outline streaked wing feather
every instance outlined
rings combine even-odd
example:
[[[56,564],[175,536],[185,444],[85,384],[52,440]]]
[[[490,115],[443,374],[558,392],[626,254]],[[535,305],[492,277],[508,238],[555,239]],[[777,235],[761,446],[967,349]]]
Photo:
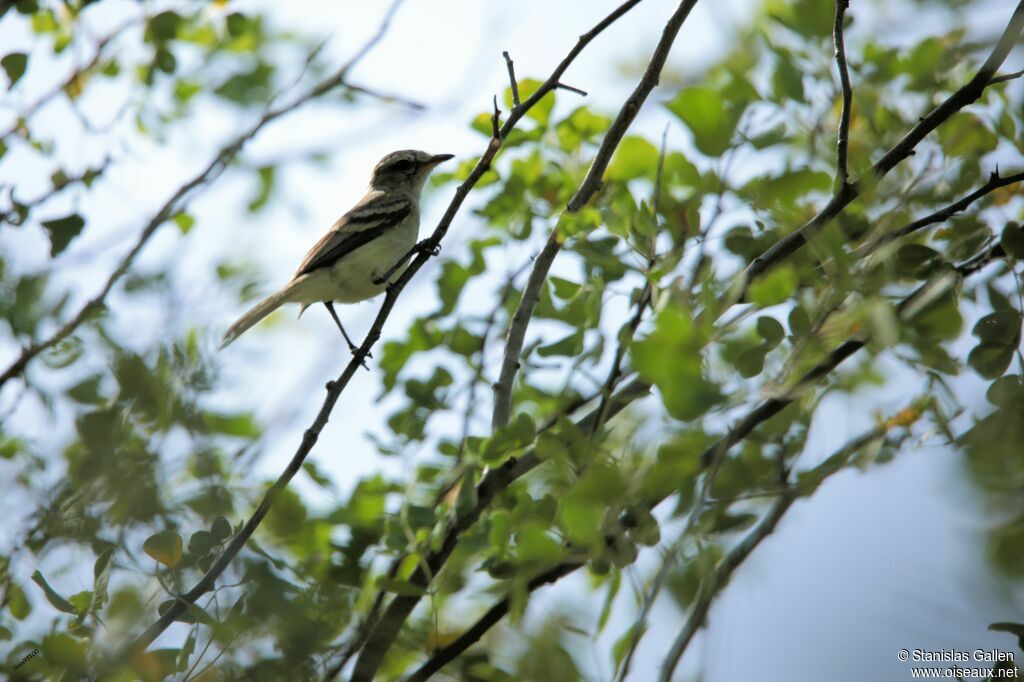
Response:
[[[328,233],[311,248],[297,270],[295,278],[323,267],[331,267],[341,258],[378,237],[387,230],[399,224],[409,216],[412,210],[412,202],[405,198],[386,197],[383,193],[368,197],[339,219]]]

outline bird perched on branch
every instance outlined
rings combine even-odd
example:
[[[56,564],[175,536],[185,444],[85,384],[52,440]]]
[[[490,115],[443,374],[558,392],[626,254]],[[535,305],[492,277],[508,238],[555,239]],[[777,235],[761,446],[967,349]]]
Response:
[[[355,303],[374,297],[385,290],[391,275],[416,247],[420,217],[420,197],[426,178],[439,163],[454,157],[450,154],[432,155],[422,151],[404,150],[387,154],[374,168],[368,192],[353,208],[336,221],[327,234],[316,243],[306,255],[292,279],[281,289],[254,306],[233,324],[224,335],[220,348],[226,346],[285,303],[301,303],[300,315],[309,306],[319,302],[325,305],[352,351],[355,347],[342,325],[334,309],[334,302]]]

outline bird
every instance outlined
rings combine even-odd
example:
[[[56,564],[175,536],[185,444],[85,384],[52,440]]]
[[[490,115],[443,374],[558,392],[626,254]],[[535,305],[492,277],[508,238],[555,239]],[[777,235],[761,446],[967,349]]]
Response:
[[[420,198],[426,178],[437,165],[452,158],[452,154],[432,154],[416,150],[401,150],[387,154],[374,166],[367,193],[331,226],[329,230],[307,253],[292,278],[279,290],[256,304],[228,328],[219,347],[223,349],[278,308],[287,303],[301,303],[300,316],[311,304],[324,303],[352,352],[356,348],[346,332],[334,308],[334,302],[346,304],[364,301],[382,293],[389,284],[388,279],[416,247],[420,218]]]

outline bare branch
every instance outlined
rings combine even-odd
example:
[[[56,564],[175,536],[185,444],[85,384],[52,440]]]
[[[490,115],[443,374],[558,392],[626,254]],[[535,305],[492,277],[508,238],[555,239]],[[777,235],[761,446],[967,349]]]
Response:
[[[506,63],[510,85],[513,104],[514,108],[520,106],[520,99],[517,81],[515,75],[513,62],[508,51],[503,51],[502,54]]]
[[[848,169],[847,158],[852,102],[852,92],[848,70],[844,38],[844,23],[845,13],[849,6],[849,0],[836,0],[835,19],[833,34],[835,53],[835,58],[840,79],[842,96],[842,107],[837,139],[836,187],[840,189],[848,183]]]
[[[0,376],[0,386],[21,373],[32,359],[65,339],[94,314],[101,310],[107,297],[117,283],[129,270],[137,256],[158,228],[179,210],[194,191],[210,185],[227,167],[247,143],[269,123],[293,111],[309,101],[346,84],[347,75],[382,38],[391,19],[403,0],[394,0],[377,32],[341,67],[331,76],[322,81],[309,91],[288,104],[268,108],[252,126],[220,150],[204,169],[176,190],[147,222],[136,241],[108,277],[101,290],[86,302],[74,316],[44,340],[30,344]]]
[[[605,136],[583,181],[566,206],[565,213],[575,213],[585,206],[600,187],[601,180],[615,150],[649,95],[658,84],[661,72],[678,32],[698,0],[683,0],[664,27],[662,35],[640,80],[622,107]],[[500,428],[508,424],[511,414],[511,396],[515,376],[518,370],[526,331],[540,297],[540,292],[552,264],[562,247],[563,239],[556,228],[552,232],[536,260],[525,289],[513,317],[508,336],[499,378],[494,387],[495,399],[491,428]]]
[[[562,89],[583,96],[588,96],[588,92],[582,89],[560,82],[556,84],[557,89]]]
[[[993,77],[989,84],[992,85],[1013,80],[1019,78],[1024,75],[1024,70],[1019,70],[1011,73]]]

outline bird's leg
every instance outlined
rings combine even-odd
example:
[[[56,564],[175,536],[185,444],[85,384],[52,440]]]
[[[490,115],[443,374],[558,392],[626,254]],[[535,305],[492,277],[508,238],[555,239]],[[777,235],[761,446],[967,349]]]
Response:
[[[329,312],[348,345],[350,352],[355,356],[358,347],[353,343],[344,329],[342,324],[334,308],[333,301],[324,301],[325,306]],[[368,352],[366,357],[373,357]],[[366,367],[365,360],[362,365]]]
[[[440,246],[435,246],[428,248],[429,244],[429,238],[419,242],[411,249],[406,253],[391,267],[382,275],[373,277],[372,282],[378,286],[388,281],[395,273],[411,256],[425,251],[429,252],[431,256],[437,256],[440,252]]]

